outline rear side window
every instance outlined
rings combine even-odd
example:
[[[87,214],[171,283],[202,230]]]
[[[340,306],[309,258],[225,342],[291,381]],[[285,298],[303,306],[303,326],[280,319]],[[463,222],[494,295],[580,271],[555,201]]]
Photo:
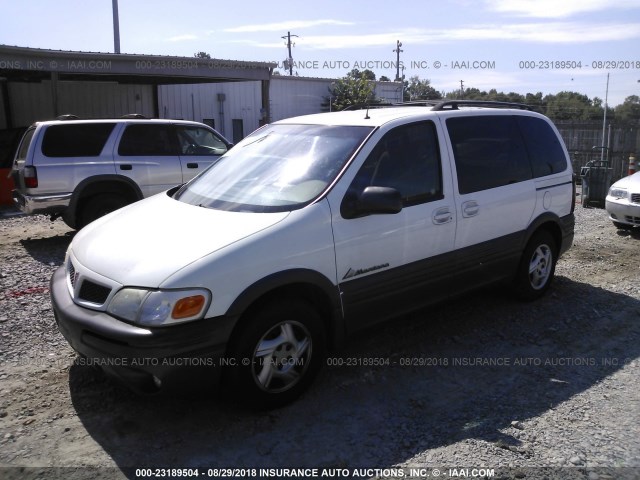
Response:
[[[82,157],[99,156],[115,125],[114,123],[89,123],[85,124],[53,125],[48,127],[45,132],[42,145],[42,153],[48,157]]]
[[[542,119],[533,117],[523,116],[516,118],[524,139],[525,143],[531,162],[534,177],[540,177],[564,171],[567,167],[567,160],[561,144],[557,136],[549,124]]]
[[[449,118],[446,123],[453,149],[457,173],[459,190],[460,194],[466,194],[498,187],[527,180],[532,178],[532,173],[524,143],[517,124],[512,116],[477,116]]]
[[[20,144],[19,149],[16,155],[16,160],[25,160],[27,155],[28,149],[33,137],[36,128],[31,128],[26,131],[22,139]]]
[[[171,125],[155,124],[135,124],[127,126],[123,134],[118,150],[118,154],[122,156],[169,156],[178,155],[178,144],[175,131]]]

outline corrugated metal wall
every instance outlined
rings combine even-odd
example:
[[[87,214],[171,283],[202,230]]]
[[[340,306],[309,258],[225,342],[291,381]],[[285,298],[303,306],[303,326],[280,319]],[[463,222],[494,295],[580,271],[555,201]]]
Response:
[[[161,118],[167,118],[191,120],[202,122],[209,119],[213,119],[215,128],[228,138],[233,140],[232,120],[242,120],[243,126],[243,137],[258,128],[261,116],[261,82],[257,81],[243,82],[202,84],[174,85],[163,85],[158,87],[159,114]],[[219,100],[218,94],[224,94],[224,101]]]
[[[322,103],[326,107],[329,95],[329,90],[332,80],[320,79],[308,79],[296,77],[289,78],[276,76],[271,79],[270,84],[270,99],[271,121],[275,121],[301,115],[317,113],[323,111]]]
[[[5,129],[8,127],[5,116],[5,108],[3,96],[0,91],[0,129]],[[1,83],[4,80],[0,80]],[[0,85],[0,88],[2,88],[2,85]]]
[[[160,86],[158,92],[160,117],[193,120],[202,122],[208,119],[213,119],[215,128],[234,142],[232,123],[233,119],[242,120],[244,137],[257,128],[263,115],[261,111],[261,82],[237,82],[232,83],[169,85]],[[270,81],[270,121],[326,111],[330,86],[336,80],[298,77],[275,76]],[[376,96],[392,102],[398,101],[401,95],[401,89],[395,82],[376,82],[375,88]],[[221,104],[217,94],[224,94],[223,111],[220,110]]]
[[[58,114],[64,114],[68,113],[77,115],[82,118],[98,118],[117,117],[130,113],[140,113],[149,117],[153,116],[153,86],[147,85],[125,85],[108,82],[92,82],[58,81]],[[38,83],[9,82],[8,87],[14,126],[27,126],[35,121],[51,119],[56,116],[54,111],[51,82],[46,80]]]

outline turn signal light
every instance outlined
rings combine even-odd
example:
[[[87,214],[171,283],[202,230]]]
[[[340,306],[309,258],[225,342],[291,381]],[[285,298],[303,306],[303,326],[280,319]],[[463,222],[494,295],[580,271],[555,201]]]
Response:
[[[173,319],[182,319],[197,316],[205,305],[206,301],[205,297],[202,295],[196,295],[183,298],[177,301],[174,306],[171,315]]]

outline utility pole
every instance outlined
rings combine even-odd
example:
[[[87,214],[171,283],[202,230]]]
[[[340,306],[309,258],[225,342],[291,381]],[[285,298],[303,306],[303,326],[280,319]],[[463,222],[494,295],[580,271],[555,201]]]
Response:
[[[120,54],[120,42],[119,23],[118,4],[118,0],[112,0],[113,18],[114,40],[114,51],[116,54]]]
[[[404,51],[400,48],[402,44],[398,39],[396,49],[392,50],[397,54],[397,62],[396,66],[397,68],[396,77],[395,81],[402,81],[401,77],[400,76],[400,53]]]
[[[460,80],[460,98],[462,99],[464,96],[464,81],[462,80]]]
[[[602,139],[601,158],[601,162],[604,162],[605,139],[606,124],[607,114],[608,92],[609,88],[609,73],[607,73],[607,80],[605,97],[604,112],[603,120]]]
[[[299,37],[296,35],[291,35],[289,31],[286,36],[282,36],[281,38],[287,40],[285,44],[287,46],[288,50],[288,57],[286,61],[285,62],[285,69],[288,65],[290,76],[294,75],[292,74],[293,61],[291,48],[292,46],[291,37]],[[295,46],[295,44],[292,45]]]

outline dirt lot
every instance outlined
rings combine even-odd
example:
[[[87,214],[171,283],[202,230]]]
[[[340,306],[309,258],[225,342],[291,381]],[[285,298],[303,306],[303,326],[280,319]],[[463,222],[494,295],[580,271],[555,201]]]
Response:
[[[640,233],[616,231],[603,210],[578,208],[575,245],[558,263],[556,280],[547,296],[536,303],[518,303],[497,287],[397,320],[354,340],[333,356],[310,391],[292,406],[267,413],[245,411],[214,390],[193,390],[178,396],[137,396],[106,378],[99,372],[80,363],[55,326],[48,295],[48,281],[74,235],[60,222],[51,223],[44,217],[17,217],[0,211],[0,478],[146,478],[136,468],[199,468],[199,476],[259,476],[261,468],[319,468],[315,475],[446,478],[482,474],[495,478],[640,478]],[[365,365],[363,359],[383,359],[380,366]],[[263,472],[265,477],[292,472],[282,471]],[[294,476],[314,476],[309,469]]]

